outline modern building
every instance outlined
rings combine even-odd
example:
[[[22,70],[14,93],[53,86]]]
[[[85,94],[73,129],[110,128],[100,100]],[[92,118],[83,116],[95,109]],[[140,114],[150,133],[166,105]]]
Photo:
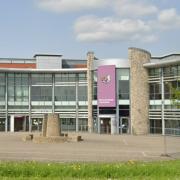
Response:
[[[128,48],[128,59],[100,59],[94,56],[93,52],[87,53],[87,60],[68,59],[64,59],[62,55],[53,55],[37,54],[31,59],[0,58],[0,131],[12,132],[19,131],[40,131],[41,129],[44,114],[49,113],[58,113],[60,117],[62,131],[87,131],[97,133],[122,134],[124,133],[140,135],[152,133],[176,135],[180,135],[180,110],[178,106],[173,105],[171,98],[173,95],[172,87],[180,90],[180,54],[172,54],[161,57],[153,57],[150,53],[145,50],[134,48]]]

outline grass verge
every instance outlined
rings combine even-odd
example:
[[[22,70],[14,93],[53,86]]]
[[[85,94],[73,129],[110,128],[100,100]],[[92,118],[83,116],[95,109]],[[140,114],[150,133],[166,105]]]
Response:
[[[180,179],[180,160],[170,161],[148,162],[137,162],[132,160],[124,163],[61,163],[63,164],[55,163],[50,163],[28,162],[0,162],[0,179],[42,179],[84,179],[143,179],[159,179],[157,180],[164,179]]]

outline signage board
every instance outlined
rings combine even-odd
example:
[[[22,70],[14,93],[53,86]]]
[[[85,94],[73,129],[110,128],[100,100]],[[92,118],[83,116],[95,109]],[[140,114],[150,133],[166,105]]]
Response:
[[[98,107],[115,107],[116,105],[116,86],[115,69],[115,65],[106,65],[104,66],[100,66],[98,67],[97,76],[98,80],[97,85],[97,93]]]

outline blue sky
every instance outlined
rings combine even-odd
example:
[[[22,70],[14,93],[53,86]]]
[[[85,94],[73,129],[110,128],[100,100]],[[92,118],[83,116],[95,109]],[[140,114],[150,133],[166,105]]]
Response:
[[[89,0],[4,0],[0,0],[0,57],[9,57],[30,58],[37,53],[61,54],[68,58],[86,58],[87,51],[94,51],[96,56],[100,58],[127,58],[128,54],[128,47],[136,47],[143,48],[151,52],[153,56],[160,56],[172,53],[180,53],[180,1],[176,0]]]

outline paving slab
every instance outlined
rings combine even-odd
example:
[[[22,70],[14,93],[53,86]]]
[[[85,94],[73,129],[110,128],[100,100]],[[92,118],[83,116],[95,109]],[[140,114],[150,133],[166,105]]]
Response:
[[[163,160],[180,159],[180,137],[174,137],[168,136],[164,138],[163,136],[152,135],[144,136],[120,135],[105,135],[82,133],[77,133],[83,137],[83,141],[77,142],[51,143],[36,144],[31,141],[22,142],[22,137],[28,133],[19,132],[17,133],[0,133],[0,161],[28,161],[69,162],[118,162],[132,160],[152,161],[157,160]],[[160,155],[165,153],[164,152],[168,153],[171,157],[164,157]],[[34,133],[35,137],[39,135],[38,133]],[[166,142],[166,147],[164,143],[164,142]]]

